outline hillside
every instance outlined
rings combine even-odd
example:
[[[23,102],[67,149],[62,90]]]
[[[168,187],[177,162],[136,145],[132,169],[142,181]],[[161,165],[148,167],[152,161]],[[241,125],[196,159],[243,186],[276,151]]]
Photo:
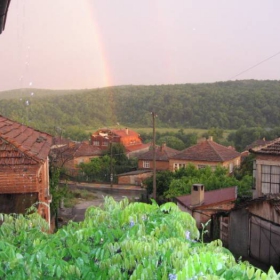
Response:
[[[265,127],[279,126],[280,116],[280,81],[267,81],[245,80],[241,81],[220,82],[209,84],[190,84],[143,86],[123,86],[86,90],[60,91],[32,89],[33,95],[30,90],[16,90],[8,92],[0,92],[0,113],[5,116],[48,131],[55,126],[65,127],[72,126],[88,127],[111,126],[119,123],[123,126],[150,126],[151,122],[150,112],[154,111],[158,114],[157,126],[174,127],[194,127],[201,128],[218,127],[226,129],[236,129],[243,125],[250,127],[260,126]]]

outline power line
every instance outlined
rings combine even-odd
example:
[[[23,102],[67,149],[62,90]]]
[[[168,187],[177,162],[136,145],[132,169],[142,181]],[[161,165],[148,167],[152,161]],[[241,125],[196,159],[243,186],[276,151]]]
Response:
[[[245,70],[230,78],[230,80],[235,78],[240,75],[241,75],[246,72],[254,68],[267,61],[280,54],[280,51],[275,54],[267,58],[256,64]]]

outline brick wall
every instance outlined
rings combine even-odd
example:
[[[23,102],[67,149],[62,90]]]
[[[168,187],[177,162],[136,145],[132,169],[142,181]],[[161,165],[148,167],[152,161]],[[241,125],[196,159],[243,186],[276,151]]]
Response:
[[[167,161],[156,161],[156,170],[168,170],[169,168],[169,162]],[[140,169],[144,169],[143,164],[144,161],[148,162],[150,163],[150,167],[146,169],[153,169],[153,162],[152,160],[138,160],[138,168]]]

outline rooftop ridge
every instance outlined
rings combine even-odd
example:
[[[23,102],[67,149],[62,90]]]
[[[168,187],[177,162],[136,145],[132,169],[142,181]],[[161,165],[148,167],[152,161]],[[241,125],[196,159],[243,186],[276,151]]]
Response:
[[[212,141],[213,140],[206,140],[207,142],[211,147],[216,154],[221,160],[222,162],[224,159],[216,149],[215,146],[216,145],[222,146],[220,147],[225,148],[227,148],[217,143]],[[214,145],[212,145],[214,142],[216,144]]]

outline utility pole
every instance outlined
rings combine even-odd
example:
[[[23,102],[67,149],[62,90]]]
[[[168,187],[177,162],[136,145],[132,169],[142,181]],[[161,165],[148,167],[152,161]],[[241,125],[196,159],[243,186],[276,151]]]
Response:
[[[156,115],[155,112],[151,112],[152,116],[153,135],[153,144],[152,142],[153,150],[153,199],[156,200],[156,154],[155,137],[155,119]]]

